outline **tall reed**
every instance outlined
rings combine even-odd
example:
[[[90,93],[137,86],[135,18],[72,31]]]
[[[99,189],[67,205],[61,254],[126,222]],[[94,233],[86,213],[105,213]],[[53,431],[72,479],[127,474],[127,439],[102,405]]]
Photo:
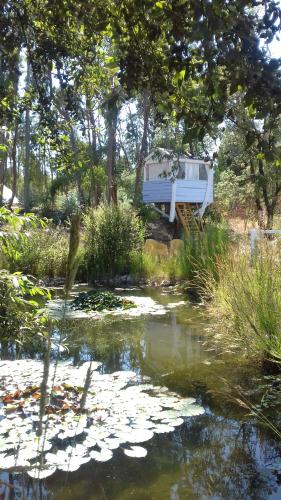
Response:
[[[279,245],[274,245],[270,242],[266,242],[259,246],[255,259],[251,260],[248,251],[233,252],[231,256],[221,261],[218,267],[218,280],[215,284],[213,277],[207,278],[206,289],[211,299],[209,310],[212,320],[212,329],[214,338],[222,348],[229,350],[240,350],[248,356],[277,361],[281,361],[281,250]]]

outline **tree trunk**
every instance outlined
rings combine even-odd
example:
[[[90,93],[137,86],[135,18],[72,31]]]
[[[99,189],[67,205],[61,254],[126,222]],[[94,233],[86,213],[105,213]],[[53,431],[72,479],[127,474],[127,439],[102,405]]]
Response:
[[[94,168],[98,165],[97,143],[96,120],[92,107],[92,103],[90,99],[86,99],[86,105],[88,113],[89,138],[89,143],[91,159],[90,181],[89,196],[88,204],[91,206],[97,205],[97,197],[96,195],[97,191],[97,187],[95,184]]]
[[[30,111],[27,107],[25,118],[25,152],[24,175],[24,207],[27,212],[30,208],[30,125]],[[28,91],[30,86],[31,80],[31,68],[29,63],[27,60],[27,62],[26,90]]]
[[[17,181],[18,177],[17,164],[17,150],[18,132],[19,124],[17,119],[16,118],[12,147],[11,153],[12,171],[12,194],[11,198],[8,203],[8,207],[11,208],[17,191]]]
[[[273,226],[274,214],[274,208],[272,205],[266,208],[266,229],[268,230],[272,230]]]
[[[148,132],[149,124],[150,104],[151,106],[149,93],[147,91],[144,93],[143,104],[143,132],[140,150],[136,166],[136,172],[135,185],[134,198],[133,203],[134,207],[137,207],[140,197],[142,176],[144,167],[145,159],[147,155],[148,151]]]
[[[7,152],[4,150],[0,150],[0,206],[3,206],[4,201],[3,198],[3,191],[5,179],[6,162],[7,156]],[[5,131],[0,129],[0,146],[6,146],[6,138]]]
[[[116,167],[116,135],[117,131],[118,111],[116,104],[109,110],[108,115],[108,130],[107,153],[107,161],[106,165],[107,181],[107,200],[109,204],[112,202],[117,204],[117,190]]]

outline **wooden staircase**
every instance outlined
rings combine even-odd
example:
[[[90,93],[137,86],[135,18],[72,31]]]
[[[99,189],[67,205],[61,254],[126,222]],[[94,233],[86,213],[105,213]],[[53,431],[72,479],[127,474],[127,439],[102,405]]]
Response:
[[[202,221],[200,217],[194,216],[194,212],[197,208],[190,203],[182,202],[176,202],[176,213],[186,235],[192,235],[196,237],[199,237],[202,230]]]

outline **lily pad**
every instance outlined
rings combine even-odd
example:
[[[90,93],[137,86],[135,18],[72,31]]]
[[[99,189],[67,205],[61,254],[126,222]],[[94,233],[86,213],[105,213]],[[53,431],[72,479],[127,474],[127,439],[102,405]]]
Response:
[[[80,466],[92,460],[106,462],[112,458],[114,450],[126,443],[124,453],[128,456],[141,458],[148,452],[140,446],[133,446],[151,440],[155,434],[172,432],[184,422],[182,417],[199,415],[204,412],[203,408],[195,403],[193,398],[182,398],[177,394],[159,386],[154,386],[147,377],[144,382],[142,378],[134,372],[128,371],[103,374],[96,371],[100,364],[93,362],[88,362],[78,367],[71,366],[70,362],[58,362],[57,365],[51,363],[49,369],[49,381],[55,381],[53,385],[49,382],[44,418],[40,418],[40,386],[43,374],[43,363],[37,360],[0,361],[1,384],[5,388],[0,395],[3,413],[0,423],[0,470],[11,470],[19,466],[26,468],[33,477],[41,479],[50,475],[57,469],[68,472],[78,470]],[[90,367],[91,376],[88,385],[86,404],[80,409],[80,403]],[[41,424],[42,436],[38,439],[39,424]],[[17,408],[7,412],[11,403]],[[23,407],[17,404],[23,399]],[[39,465],[34,465],[35,460]]]
[[[128,456],[128,457],[137,458],[143,458],[147,455],[147,451],[145,448],[138,446],[133,446],[128,449],[124,449],[124,454]]]

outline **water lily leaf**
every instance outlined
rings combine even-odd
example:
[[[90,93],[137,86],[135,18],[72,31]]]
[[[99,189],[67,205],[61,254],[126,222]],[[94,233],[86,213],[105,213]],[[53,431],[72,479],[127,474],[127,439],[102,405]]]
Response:
[[[198,405],[194,404],[184,403],[186,402],[182,402],[178,404],[177,403],[176,408],[181,417],[185,417],[202,415],[204,412],[204,408]]]
[[[55,473],[57,469],[55,466],[47,466],[49,467],[35,468],[31,469],[27,471],[28,475],[32,478],[39,480],[45,479]]]
[[[146,456],[147,455],[147,451],[145,448],[138,446],[133,446],[128,449],[124,449],[124,454],[128,456],[128,457],[137,458],[142,458]]]
[[[96,371],[100,363],[87,363],[75,368],[68,362],[59,362],[56,367],[51,363],[49,370],[49,380],[55,379],[54,389],[50,389],[49,400],[46,405],[46,415],[42,418],[43,432],[41,439],[36,434],[40,417],[40,386],[43,373],[43,362],[36,360],[0,361],[1,384],[4,389],[0,397],[11,395],[12,402],[3,403],[0,424],[0,456],[5,469],[11,469],[17,465],[30,468],[30,461],[41,460],[44,450],[46,463],[43,467],[32,464],[31,469],[42,471],[41,478],[46,468],[51,474],[54,467],[64,471],[76,471],[83,464],[92,459],[103,462],[111,459],[113,455],[112,450],[119,448],[122,443],[128,443],[124,452],[128,456],[143,457],[147,452],[142,447],[132,445],[151,440],[154,434],[172,432],[185,421],[181,417],[199,415],[204,412],[203,408],[195,403],[193,398],[183,398],[165,387],[153,386],[150,381],[132,372],[121,371],[110,374],[103,374]],[[93,372],[85,406],[82,414],[78,411],[80,396],[79,387],[83,389],[89,366]],[[10,405],[19,406],[20,398],[24,398],[24,407],[19,411],[6,412]],[[79,436],[79,444],[75,441]],[[95,449],[97,444],[100,450]]]
[[[154,429],[154,433],[158,434],[163,433],[169,433],[174,431],[175,429],[171,425],[163,424],[157,424]]]
[[[146,429],[140,430],[136,429],[132,429],[131,432],[125,433],[120,435],[119,437],[121,442],[125,443],[126,442],[135,443],[139,443],[147,441],[153,438],[153,431]]]
[[[110,449],[102,448],[100,452],[94,450],[89,453],[91,457],[92,458],[98,461],[105,462],[111,459],[113,455],[112,451]]]

